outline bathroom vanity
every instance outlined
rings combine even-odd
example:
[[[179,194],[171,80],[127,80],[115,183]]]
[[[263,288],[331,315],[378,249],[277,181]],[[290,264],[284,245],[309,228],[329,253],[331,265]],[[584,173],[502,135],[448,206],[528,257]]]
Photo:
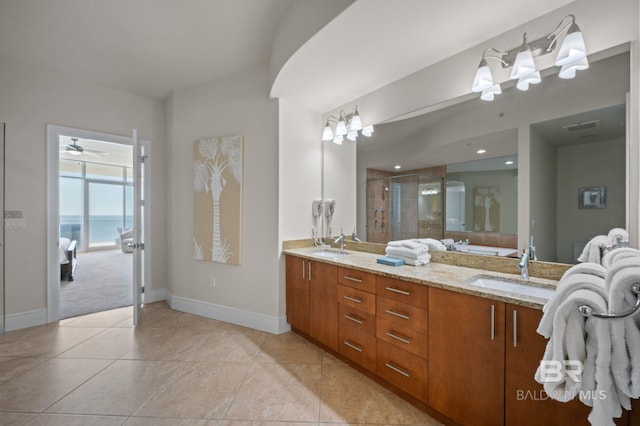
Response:
[[[546,340],[535,331],[542,316],[541,308],[547,299],[531,295],[512,293],[471,284],[475,278],[490,275],[499,280],[519,281],[514,275],[433,262],[423,267],[395,267],[376,264],[379,255],[352,251],[347,254],[310,247],[283,250],[286,255],[286,273],[287,317],[292,329],[330,352],[446,424],[477,425],[496,425],[589,424],[587,419],[590,409],[576,400],[563,404],[549,399],[533,377],[544,352]],[[556,281],[532,277],[529,283],[534,288],[554,288]],[[628,425],[630,421],[626,413],[616,424]]]

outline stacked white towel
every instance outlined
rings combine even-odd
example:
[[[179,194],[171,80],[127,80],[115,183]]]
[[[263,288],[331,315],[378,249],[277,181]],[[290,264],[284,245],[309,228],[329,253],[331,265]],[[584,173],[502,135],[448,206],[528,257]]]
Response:
[[[429,250],[429,245],[421,243],[416,240],[399,240],[389,242],[385,250],[387,256],[404,260],[405,264],[416,266],[420,266],[429,263],[430,259]]]
[[[605,268],[609,268],[613,263],[620,259],[632,257],[640,257],[640,250],[635,249],[627,247],[613,249],[605,254],[602,259],[602,264]]]

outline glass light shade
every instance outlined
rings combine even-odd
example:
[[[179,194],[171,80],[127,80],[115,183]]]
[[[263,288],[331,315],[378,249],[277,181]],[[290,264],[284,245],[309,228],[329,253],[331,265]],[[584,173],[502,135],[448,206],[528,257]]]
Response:
[[[529,85],[532,84],[537,84],[541,82],[541,77],[540,72],[537,72],[537,71],[532,74],[525,77],[520,78],[517,83],[516,86],[519,90],[523,91],[527,91],[529,89]]]
[[[565,65],[561,69],[558,76],[563,79],[571,79],[575,77],[577,71],[581,70],[585,70],[589,68],[588,60],[586,56],[577,62]]]
[[[362,128],[364,129],[361,130],[361,134],[367,137],[371,137],[374,130],[373,125],[368,125]]]
[[[341,117],[337,124],[335,134],[337,136],[343,136],[347,134],[347,131],[345,122],[343,118]]]
[[[501,89],[500,84],[496,84],[490,88],[483,91],[481,95],[481,100],[489,101],[493,101],[496,94],[497,95],[498,95],[502,93]]]
[[[327,141],[332,140],[334,136],[331,128],[328,122],[327,123],[323,131],[322,139],[323,141]]]
[[[357,131],[362,129],[362,123],[358,112],[356,108],[350,124],[350,131]]]
[[[586,57],[586,48],[582,33],[577,25],[574,22],[569,29],[559,49],[555,64],[557,66],[562,66],[576,62]]]
[[[356,141],[357,137],[357,131],[353,130],[351,130],[347,133],[346,137],[347,139],[352,141]]]
[[[536,66],[534,61],[533,56],[529,48],[528,47],[519,52],[516,57],[510,77],[512,79],[519,79],[527,76],[532,74],[536,72]]]
[[[488,65],[485,59],[483,58],[480,63],[475,75],[472,87],[472,92],[481,92],[493,86],[494,82],[490,67]]]
[[[340,145],[342,144],[344,139],[342,135],[338,136],[335,136],[333,139],[333,143],[338,144],[336,145]]]

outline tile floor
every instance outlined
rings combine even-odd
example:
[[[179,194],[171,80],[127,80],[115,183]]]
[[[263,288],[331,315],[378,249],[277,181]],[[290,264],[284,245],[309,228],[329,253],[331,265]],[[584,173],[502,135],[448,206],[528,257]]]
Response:
[[[438,425],[435,420],[327,353],[291,332],[277,336],[171,310],[162,302],[144,306],[138,328],[132,328],[131,307],[63,320],[58,323],[10,332],[0,338],[0,425],[120,425],[135,426],[180,425],[227,426],[262,425],[283,426],[344,424],[399,425]]]

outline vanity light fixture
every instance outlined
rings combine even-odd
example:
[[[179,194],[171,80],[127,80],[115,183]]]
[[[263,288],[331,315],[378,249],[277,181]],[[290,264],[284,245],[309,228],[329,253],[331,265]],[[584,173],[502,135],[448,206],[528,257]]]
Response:
[[[527,42],[527,34],[523,33],[523,43],[518,47],[504,52],[491,47],[484,51],[472,85],[472,92],[481,92],[480,98],[487,101],[491,101],[502,92],[500,84],[495,82],[490,68],[486,59],[499,61],[505,69],[511,67],[510,79],[517,80],[516,87],[520,90],[525,91],[529,89],[530,84],[537,84],[541,82],[541,75],[535,63],[534,57],[552,53],[556,48],[561,34],[566,33],[558,50],[555,65],[561,67],[558,76],[564,79],[570,79],[575,77],[577,71],[588,69],[589,65],[586,54],[586,49],[582,33],[575,21],[575,15],[567,15],[560,22],[554,31],[547,35],[531,42]]]
[[[324,141],[332,141],[337,144],[342,144],[345,137],[349,140],[356,141],[359,134],[360,134],[366,137],[371,137],[373,130],[373,126],[370,125],[363,127],[361,119],[356,105],[354,112],[346,114],[344,110],[341,110],[339,116],[337,117],[330,115],[327,119],[323,132],[322,139]],[[332,128],[331,123],[335,123],[335,132]]]

